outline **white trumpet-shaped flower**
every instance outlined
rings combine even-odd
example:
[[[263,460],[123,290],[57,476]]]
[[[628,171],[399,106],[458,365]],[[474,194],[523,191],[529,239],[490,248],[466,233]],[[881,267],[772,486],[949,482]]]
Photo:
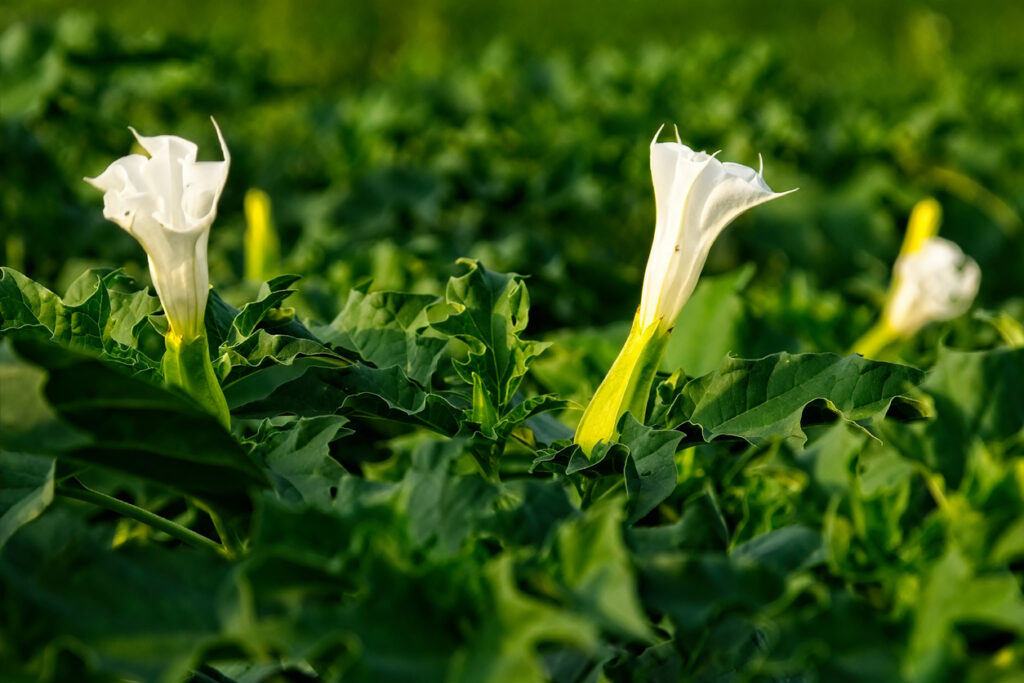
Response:
[[[655,234],[645,274],[639,313],[639,326],[644,329],[656,322],[670,328],[694,289],[714,241],[728,224],[750,208],[788,194],[773,192],[764,180],[762,172],[740,164],[719,161],[714,155],[694,151],[679,141],[677,131],[677,142],[659,143],[657,134],[651,144],[651,168],[656,204]]]
[[[900,337],[910,337],[930,322],[947,320],[960,316],[969,309],[978,291],[981,275],[980,267],[953,242],[939,237],[931,237],[913,252],[900,256],[894,266],[893,291],[884,312],[884,320],[887,327]]]
[[[217,162],[197,162],[197,146],[191,141],[172,135],[145,137],[131,129],[139,143],[151,156],[132,154],[116,160],[98,177],[84,179],[104,192],[104,216],[131,234],[147,252],[151,276],[169,322],[171,332],[186,341],[199,337],[203,331],[203,320],[209,287],[207,252],[209,229],[216,216],[217,205],[228,175],[230,156],[219,128],[214,121],[224,160]]]
[[[627,341],[584,412],[574,440],[589,455],[597,444],[616,439],[618,421],[627,410],[638,419],[643,419],[651,386],[676,318],[693,292],[714,241],[726,226],[746,210],[786,194],[773,192],[765,182],[761,172],[740,164],[723,162],[704,152],[696,152],[681,143],[677,130],[676,142],[658,143],[659,130],[650,146],[651,169],[656,205],[655,233],[644,278],[641,301]]]
[[[893,269],[893,276],[883,313],[879,321],[853,345],[852,352],[868,357],[876,357],[884,353],[891,344],[913,336],[928,323],[951,319],[963,314],[969,309],[977,293],[981,277],[980,267],[953,242],[937,237],[942,215],[941,205],[934,199],[928,197],[918,202],[913,208],[900,252]]]

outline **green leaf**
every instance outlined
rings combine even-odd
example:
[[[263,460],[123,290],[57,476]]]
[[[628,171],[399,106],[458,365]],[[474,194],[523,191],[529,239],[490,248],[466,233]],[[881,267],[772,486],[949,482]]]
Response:
[[[488,604],[483,623],[474,632],[466,653],[455,661],[448,680],[458,683],[515,683],[545,680],[536,649],[542,643],[563,643],[586,651],[595,649],[598,641],[596,628],[592,621],[584,616],[563,610],[520,591],[516,585],[513,559],[508,554],[491,560],[484,569],[488,585]]]
[[[0,331],[8,331],[14,329],[41,327],[52,334],[56,328],[57,318],[63,314],[63,306],[58,296],[41,285],[15,270],[5,267],[0,267]]]
[[[910,638],[905,665],[911,680],[935,680],[948,668],[951,651],[951,640],[959,640],[952,632],[955,626],[965,624],[983,624],[995,629],[1007,631],[1018,638],[1024,637],[1024,601],[1018,579],[1009,571],[977,572],[957,549],[952,548],[934,566],[925,579],[914,617],[914,627]]]
[[[795,525],[774,530],[756,537],[735,547],[730,556],[737,560],[752,560],[771,568],[781,575],[785,575],[805,570],[822,563],[824,559],[821,535],[810,527]]]
[[[44,391],[48,377],[46,370],[31,363],[19,356],[11,339],[1,339],[0,344],[0,446],[9,450],[41,453],[58,452],[86,445],[91,441],[87,431],[77,429],[62,417],[47,401]]]
[[[729,531],[713,490],[708,484],[704,489],[691,496],[684,504],[682,516],[673,524],[655,527],[633,527],[629,532],[630,546],[640,555],[653,555],[674,550],[687,550],[691,551],[708,550],[724,551],[727,547],[730,539]]]
[[[514,406],[500,418],[494,428],[494,435],[484,434],[490,438],[504,439],[522,424],[527,423],[534,438],[548,443],[558,438],[572,438],[571,430],[544,413],[561,410],[571,407],[572,403],[551,394],[545,394],[538,396],[533,396],[517,402],[518,397],[514,398]],[[547,418],[551,421],[546,422],[539,418]]]
[[[712,618],[726,610],[742,611],[749,614],[777,599],[783,594],[785,583],[782,577],[767,567],[756,562],[734,560],[719,554],[656,554],[643,564],[641,571],[644,603],[657,611],[666,613],[680,629],[684,638],[697,637]]]
[[[942,475],[948,485],[954,488],[959,486],[970,464],[965,455],[981,448],[995,447],[1001,450],[1024,438],[1024,397],[1020,389],[1024,384],[1024,349],[998,349],[983,351],[959,351],[940,346],[937,360],[921,387],[933,403],[934,419],[904,425],[887,421],[880,426],[886,439],[896,445],[905,456],[924,463]]]
[[[142,547],[125,546],[112,551],[110,531],[85,524],[66,509],[54,509],[16,535],[0,554],[0,593],[5,594],[5,614],[16,614],[21,626],[4,630],[4,641],[23,653],[44,648],[47,639],[57,635],[85,646],[95,668],[139,681],[181,681],[205,649],[223,638],[219,612],[230,590],[224,590],[229,567],[214,554],[184,548],[167,549],[153,544]]]
[[[352,289],[343,309],[329,325],[315,328],[314,332],[326,343],[351,351],[367,362],[379,368],[400,367],[410,378],[426,387],[430,386],[431,379],[448,344],[447,340],[431,332],[426,309],[439,301],[437,296],[395,292],[363,292]]]
[[[625,480],[629,503],[628,524],[633,524],[653,510],[674,491],[677,483],[677,472],[674,457],[678,446],[684,435],[674,430],[655,430],[639,423],[628,413],[624,416],[622,430],[619,440],[629,451],[625,467]]]
[[[266,321],[277,323],[290,321],[292,317],[283,314],[280,310],[280,304],[296,291],[288,288],[301,278],[297,275],[281,275],[261,285],[257,300],[245,304],[232,321],[233,335],[239,340],[251,335],[259,324]],[[229,339],[227,343],[231,344],[234,340]],[[277,315],[271,316],[277,311]]]
[[[353,433],[346,425],[348,418],[336,415],[308,418],[300,418],[280,427],[265,419],[254,438],[266,468],[282,482],[277,487],[282,499],[296,502],[300,501],[320,507],[329,507],[333,501],[331,489],[336,488],[340,480],[346,473],[344,469],[330,454],[330,445],[338,439]]]
[[[297,280],[297,276],[279,276],[262,285],[257,301],[246,303],[240,311],[224,302],[215,292],[211,293],[207,309],[206,328],[212,344],[218,349],[215,363],[221,378],[225,399],[232,410],[263,400],[283,385],[301,378],[310,367],[337,367],[349,364],[317,340],[311,332],[294,319],[294,312],[280,308],[280,304],[295,291],[287,287]]]
[[[113,369],[91,357],[36,340],[16,340],[4,355],[4,367],[15,365],[14,372],[35,377],[36,386],[42,385],[42,396],[26,405],[24,422],[8,424],[0,435],[0,447],[49,455],[81,463],[94,464],[160,483],[219,505],[235,509],[249,507],[248,490],[267,484],[265,474],[247,458],[243,450],[215,419],[185,397]],[[38,439],[39,432],[52,429],[54,433]]]
[[[975,352],[956,351],[945,347],[940,347],[938,359],[920,387],[935,399],[935,409],[942,419],[936,421],[935,427],[940,429],[942,439],[953,439],[962,444],[969,435],[987,441],[1000,441],[1024,434],[1024,348],[1007,348]]]
[[[532,479],[515,479],[502,483],[495,506],[495,516],[487,528],[511,545],[541,548],[556,530],[560,522],[577,511],[569,501],[565,488],[560,481],[539,481]]]
[[[481,433],[487,436],[492,436],[499,419],[496,408],[492,400],[491,394],[486,390],[483,379],[475,371],[472,375],[472,406],[469,416],[470,421],[480,426]]]
[[[465,275],[449,279],[444,302],[432,306],[429,312],[433,329],[461,340],[469,346],[469,354],[467,360],[455,362],[456,369],[466,383],[472,385],[474,372],[480,377],[498,413],[503,414],[514,395],[532,360],[547,347],[547,343],[523,340],[520,336],[527,326],[529,309],[529,296],[525,285],[518,275],[489,272],[477,261],[462,258],[459,262],[471,268]]]
[[[1024,438],[1024,348],[972,352],[956,351],[940,346],[939,357],[921,388],[933,399],[936,418],[912,431],[915,435],[907,445],[907,452],[917,452],[919,457],[942,473],[952,487],[959,485],[967,464],[964,457],[977,442],[998,443]]]
[[[582,516],[567,521],[559,528],[556,538],[556,550],[560,577],[572,596],[576,607],[612,632],[643,640],[651,640],[650,626],[638,599],[636,576],[623,539],[623,511],[619,498],[606,498],[583,512]]]
[[[686,422],[699,426],[706,441],[724,435],[740,437],[756,445],[770,439],[792,438],[801,445],[807,439],[800,425],[804,408],[815,401],[824,401],[829,408],[848,421],[862,420],[887,411],[895,398],[907,396],[908,392],[924,378],[923,373],[912,367],[869,360],[856,355],[844,357],[833,354],[799,354],[779,353],[758,360],[728,359],[714,372],[683,384],[677,375],[658,386],[658,402],[651,420],[656,424],[674,428]]]
[[[478,521],[489,515],[491,503],[497,494],[498,489],[475,474],[476,466],[468,455],[468,442],[464,438],[447,441],[423,441],[413,450],[410,467],[403,481],[403,488],[408,494],[406,509],[410,524],[410,534],[415,543],[422,545],[435,540],[443,554],[450,555],[458,551]]]
[[[0,333],[20,331],[51,339],[66,346],[82,349],[99,355],[104,358],[128,365],[137,371],[155,374],[159,364],[136,347],[151,315],[159,310],[159,301],[144,290],[130,289],[135,283],[120,270],[94,269],[85,271],[69,287],[63,299],[39,284],[10,268],[0,268]]]
[[[16,531],[40,515],[52,503],[54,490],[54,459],[4,451],[0,450],[0,551]]]
[[[400,368],[377,369],[361,364],[328,368],[306,365],[300,375],[293,379],[287,378],[258,400],[242,403],[235,401],[232,414],[250,417],[271,417],[283,414],[292,414],[309,417],[347,411],[426,427],[440,434],[453,435],[459,431],[459,420],[463,411],[452,404],[446,396],[427,392],[408,378]]]
[[[281,303],[295,291],[287,288],[299,277],[289,275],[277,277],[262,285],[257,300],[246,304],[239,310],[232,307],[213,292],[209,300],[207,316],[207,328],[212,343],[218,350],[218,360],[226,394],[232,385],[274,366],[290,365],[303,358],[316,357],[324,359],[325,363],[337,365],[346,363],[316,339],[314,335],[294,318],[294,311],[279,308]],[[278,377],[275,370],[261,380],[259,384],[266,385],[268,377]]]

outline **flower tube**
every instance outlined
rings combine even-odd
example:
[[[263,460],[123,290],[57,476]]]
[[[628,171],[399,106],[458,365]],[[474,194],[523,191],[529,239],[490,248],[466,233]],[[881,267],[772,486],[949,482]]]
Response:
[[[762,172],[740,164],[719,161],[714,155],[694,151],[679,141],[660,144],[657,133],[650,147],[652,177],[656,207],[655,233],[645,273],[640,304],[627,341],[584,413],[576,433],[575,441],[588,455],[598,443],[616,439],[618,421],[627,410],[642,421],[651,386],[676,319],[693,292],[714,241],[729,223],[749,209],[787,194],[773,192],[764,180]]]

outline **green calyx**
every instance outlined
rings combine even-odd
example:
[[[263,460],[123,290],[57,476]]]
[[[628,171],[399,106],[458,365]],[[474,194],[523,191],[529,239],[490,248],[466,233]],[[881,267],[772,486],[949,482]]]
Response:
[[[166,384],[181,388],[206,410],[218,418],[224,428],[230,428],[230,412],[212,364],[205,332],[187,341],[169,329],[165,337],[165,353],[162,360],[162,369]]]
[[[574,441],[589,456],[598,443],[615,441],[619,437],[618,427],[619,419],[629,411],[639,421],[643,421],[652,384],[667,346],[671,331],[656,322],[643,329],[635,319],[625,344],[585,410],[577,429]]]

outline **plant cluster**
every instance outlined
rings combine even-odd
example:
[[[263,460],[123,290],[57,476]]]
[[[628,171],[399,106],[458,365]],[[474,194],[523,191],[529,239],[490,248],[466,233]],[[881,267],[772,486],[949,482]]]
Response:
[[[736,55],[714,42],[683,64],[666,50],[597,53],[586,62],[519,62],[506,47],[445,77],[409,72],[329,105],[309,94],[287,98],[246,59],[174,46],[99,40],[100,28],[69,18],[50,34],[15,25],[0,40],[10,94],[0,105],[6,143],[21,145],[26,162],[3,167],[6,262],[0,270],[0,680],[249,683],[296,681],[812,682],[1011,683],[1024,671],[1024,354],[1019,272],[1001,267],[1020,253],[1020,168],[981,188],[1024,137],[969,165],[959,144],[983,130],[931,99],[896,133],[867,108],[795,114],[799,98],[759,95],[764,82],[785,78],[763,51]],[[718,104],[680,106],[696,142],[720,136],[730,148],[761,140],[776,184],[774,158],[802,190],[724,226],[751,207],[777,197],[758,172],[667,141],[651,143],[652,200],[646,158],[630,145],[648,133],[650,111],[678,105],[674,86],[722,76],[734,87]],[[224,91],[261,108],[237,134],[222,117],[221,159],[176,136],[137,137],[142,150],[112,162],[127,140],[106,128],[142,85],[150,89],[135,105],[142,133]],[[939,162],[925,161],[914,136],[941,124],[957,128]],[[640,259],[657,227],[646,274],[611,234],[643,222]],[[942,214],[933,199],[916,203],[901,248],[897,219],[926,189],[940,190],[952,242],[936,236]],[[984,114],[996,128],[1024,109],[1024,96],[1009,91]],[[94,258],[123,268],[67,266],[86,243]],[[943,96],[964,96],[977,86],[952,74]],[[563,113],[597,103],[594,118],[566,122]],[[88,119],[80,104],[112,97]],[[896,183],[899,165],[918,185]],[[155,288],[143,285],[142,252]],[[719,274],[697,278],[708,259]],[[86,172],[105,199],[78,180]],[[96,130],[88,145],[70,135]],[[59,295],[49,281],[71,280]]]

